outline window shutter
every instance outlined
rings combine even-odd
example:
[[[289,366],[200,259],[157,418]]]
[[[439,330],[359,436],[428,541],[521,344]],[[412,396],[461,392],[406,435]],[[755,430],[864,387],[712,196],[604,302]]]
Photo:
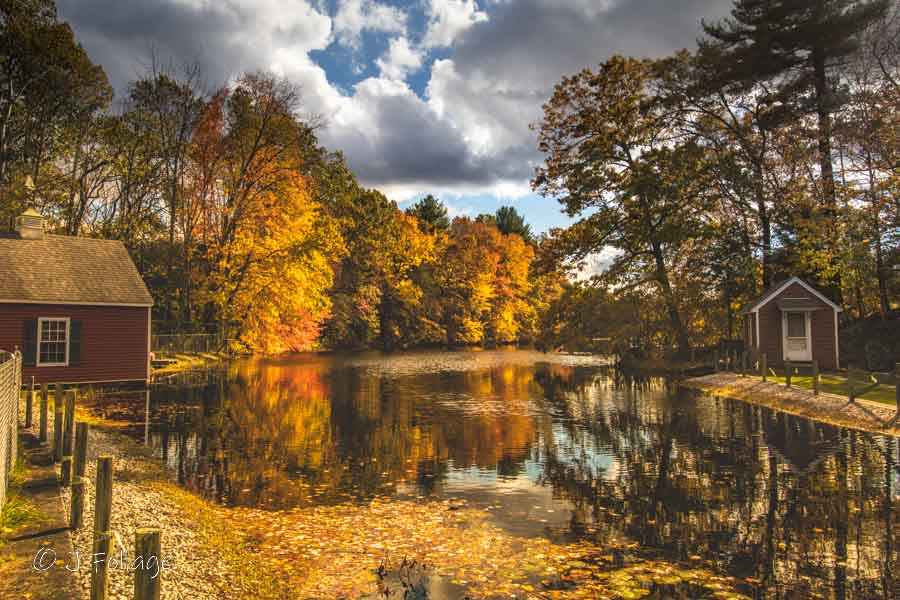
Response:
[[[29,319],[24,321],[23,326],[23,330],[22,341],[23,345],[22,349],[23,363],[24,366],[36,366],[37,350],[37,335],[38,323],[37,319]]]
[[[81,363],[82,353],[82,321],[78,320],[72,320],[70,322],[69,357],[69,366],[76,366]]]

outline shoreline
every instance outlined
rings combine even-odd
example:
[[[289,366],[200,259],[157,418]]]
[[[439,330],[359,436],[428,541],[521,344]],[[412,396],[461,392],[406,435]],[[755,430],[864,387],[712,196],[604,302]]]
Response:
[[[764,382],[754,377],[742,377],[733,373],[722,372],[678,381],[679,386],[762,406],[831,425],[896,437],[900,437],[900,420],[895,421],[896,409],[887,405],[863,399],[857,399],[852,404],[843,396],[822,392],[815,396],[810,390],[794,387],[790,388],[774,382]]]

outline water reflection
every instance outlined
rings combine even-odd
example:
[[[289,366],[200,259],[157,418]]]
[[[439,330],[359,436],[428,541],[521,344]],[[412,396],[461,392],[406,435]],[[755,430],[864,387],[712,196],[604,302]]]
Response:
[[[748,593],[759,598],[900,598],[900,579],[897,575],[898,440],[839,429],[737,402],[674,392],[662,380],[635,381],[584,358],[554,357],[528,352],[443,353],[427,353],[393,356],[311,357],[241,362],[194,385],[160,387],[151,395],[149,440],[181,484],[221,503],[277,509],[383,497],[455,497],[490,508],[498,525],[518,535],[564,538],[587,536],[601,543],[625,538],[640,543],[640,552],[685,564],[711,560],[717,571],[744,579]]]

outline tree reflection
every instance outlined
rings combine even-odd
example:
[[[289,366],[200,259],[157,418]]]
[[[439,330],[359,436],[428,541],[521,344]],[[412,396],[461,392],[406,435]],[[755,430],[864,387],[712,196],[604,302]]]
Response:
[[[890,569],[896,558],[896,519],[892,488],[895,476],[892,448],[895,441],[864,436],[741,403],[689,395],[672,395],[661,386],[614,376],[593,386],[611,386],[611,392],[591,424],[579,430],[577,422],[566,423],[575,449],[561,455],[558,444],[547,444],[542,480],[574,505],[572,531],[589,532],[602,544],[624,536],[640,542],[645,551],[681,561],[703,558],[750,583],[760,597],[895,598],[898,584]],[[578,382],[568,387],[556,378],[541,379],[547,400],[567,415],[584,401]],[[589,446],[610,448],[620,465],[617,476],[586,467],[580,450]],[[594,435],[589,441],[582,437],[586,430]]]

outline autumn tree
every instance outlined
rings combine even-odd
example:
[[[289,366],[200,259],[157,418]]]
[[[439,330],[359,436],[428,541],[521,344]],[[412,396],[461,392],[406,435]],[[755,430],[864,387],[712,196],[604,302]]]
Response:
[[[64,153],[75,154],[96,114],[108,105],[112,92],[103,69],[92,63],[86,52],[77,42],[69,25],[57,19],[55,4],[52,0],[14,0],[0,5],[0,190],[12,200],[0,216],[7,217],[16,215],[25,203],[34,205],[39,199],[48,213],[56,213],[64,199],[68,197],[70,173],[61,159]],[[25,176],[30,176],[35,186],[30,198],[21,198]],[[21,185],[11,185],[14,179]]]
[[[670,265],[686,240],[704,234],[703,214],[708,202],[705,148],[689,133],[678,126],[679,107],[666,104],[653,90],[659,79],[656,63],[614,56],[595,71],[587,70],[563,79],[544,108],[544,118],[539,127],[539,147],[546,156],[545,164],[537,170],[532,186],[543,195],[558,198],[569,215],[581,218],[561,235],[569,256],[578,260],[609,246],[620,251],[606,276],[629,286],[653,285],[664,300],[671,330],[680,352],[691,346],[678,295],[671,278]]]
[[[418,308],[423,299],[421,287],[414,277],[420,267],[433,259],[434,236],[422,230],[420,221],[403,213],[382,194],[374,190],[356,189],[342,204],[338,214],[343,236],[347,245],[347,254],[337,267],[337,281],[332,294],[335,308],[324,337],[334,347],[364,348],[376,345],[391,349],[413,343],[419,338]]]

